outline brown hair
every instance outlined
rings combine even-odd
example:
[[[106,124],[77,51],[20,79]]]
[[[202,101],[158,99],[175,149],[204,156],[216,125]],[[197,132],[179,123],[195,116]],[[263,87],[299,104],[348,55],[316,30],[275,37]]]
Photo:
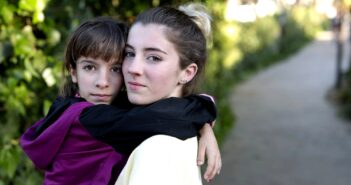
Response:
[[[194,92],[195,88],[202,76],[207,58],[207,51],[206,36],[210,35],[211,26],[210,23],[210,17],[205,10],[205,7],[199,4],[192,3],[185,6],[181,6],[180,9],[169,7],[158,7],[150,9],[138,15],[134,23],[133,24],[139,23],[146,24],[157,24],[166,26],[166,36],[169,41],[174,44],[180,58],[180,68],[184,69],[193,62],[199,67],[197,73],[191,81],[185,84],[182,90],[182,96],[186,96]]]
[[[99,17],[87,21],[81,24],[71,35],[67,43],[65,51],[64,66],[63,72],[69,72],[71,69],[76,70],[76,62],[78,58],[83,56],[86,57],[97,58],[101,59],[105,61],[109,61],[112,59],[116,59],[122,64],[123,58],[124,48],[127,40],[128,28],[126,24],[117,21],[111,18],[107,17]],[[61,89],[60,95],[65,97],[69,96],[73,96],[77,93],[78,89],[78,85],[72,82],[72,78],[67,77]]]

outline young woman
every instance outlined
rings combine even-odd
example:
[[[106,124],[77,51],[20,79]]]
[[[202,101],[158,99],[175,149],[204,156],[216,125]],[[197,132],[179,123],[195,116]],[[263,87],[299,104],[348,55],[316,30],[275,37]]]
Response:
[[[171,97],[185,97],[193,93],[198,81],[199,81],[204,70],[207,54],[206,49],[206,37],[210,34],[211,28],[210,21],[210,17],[201,5],[197,4],[190,4],[179,9],[167,7],[159,7],[148,10],[138,15],[130,30],[125,51],[125,56],[122,69],[126,86],[129,101],[134,104],[142,106],[153,104],[154,102]],[[116,182],[117,185],[137,185],[142,184],[151,185],[162,185],[166,184],[183,185],[193,185],[202,184],[198,166],[196,165],[197,149],[197,138],[193,137],[189,139],[182,140],[168,136],[158,135],[149,138],[136,148],[129,158],[127,164]],[[216,156],[205,173],[204,177],[208,182],[219,172],[221,165],[220,155],[214,150]],[[207,133],[200,135],[203,137],[214,137],[211,127],[205,124],[204,129]],[[111,137],[100,137],[101,141],[112,143]],[[217,146],[215,139],[213,145]],[[109,133],[109,136],[113,136],[114,134]],[[199,151],[200,155],[204,151]]]
[[[210,100],[200,96],[190,96],[186,98],[167,98],[148,106],[133,107],[122,101],[127,98],[119,95],[123,82],[121,71],[121,64],[128,30],[125,25],[109,18],[98,18],[84,23],[75,30],[68,42],[65,55],[65,66],[71,77],[67,82],[61,97],[55,100],[46,117],[41,119],[25,132],[21,139],[21,145],[24,151],[34,163],[36,167],[45,171],[44,184],[58,184],[62,185],[85,184],[104,185],[114,183],[130,152],[140,143],[147,138],[156,134],[167,134],[177,137],[187,137],[197,132],[205,122],[213,121],[215,114],[215,109]],[[113,136],[116,140],[123,141],[120,146],[114,148],[109,145],[94,139],[94,134],[105,131],[104,125],[98,122],[111,121],[110,117],[99,114],[87,120],[85,119],[90,107],[101,107],[106,108],[107,112],[113,114],[112,126],[123,132]],[[105,105],[111,103],[115,98],[118,102],[115,106]],[[158,108],[165,105],[170,107],[167,111]],[[182,107],[181,111],[171,108],[173,107]],[[182,118],[182,125],[177,125]],[[94,129],[90,127],[97,122]],[[158,127],[151,125],[157,123]],[[82,113],[87,108],[89,109]]]

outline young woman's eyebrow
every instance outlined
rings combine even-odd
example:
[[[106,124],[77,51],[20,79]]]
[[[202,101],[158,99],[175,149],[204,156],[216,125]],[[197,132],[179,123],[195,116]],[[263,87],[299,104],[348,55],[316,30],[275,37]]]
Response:
[[[150,51],[154,51],[163,53],[167,55],[169,54],[167,52],[155,47],[148,47],[143,49],[145,50],[143,51],[148,51],[146,52]],[[126,49],[133,49],[134,51],[134,47],[128,44],[126,44]]]
[[[168,53],[158,48],[150,47],[149,48],[145,48],[144,51],[152,51],[156,52],[154,51],[163,53],[167,55],[168,55]]]
[[[125,49],[134,49],[134,47],[128,44],[126,44]]]

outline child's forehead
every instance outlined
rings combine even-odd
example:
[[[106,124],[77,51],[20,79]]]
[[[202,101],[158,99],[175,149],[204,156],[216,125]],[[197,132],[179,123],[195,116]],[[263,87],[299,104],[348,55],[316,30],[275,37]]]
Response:
[[[80,58],[78,59],[85,60],[92,62],[102,62],[107,63],[112,65],[113,64],[121,64],[122,62],[121,58],[117,57],[103,58],[105,57],[97,56],[98,57],[92,56],[80,56],[82,57],[78,57]]]
[[[122,60],[124,51],[124,48],[117,47],[116,45],[110,44],[112,46],[108,47],[107,48],[106,44],[102,46],[101,43],[96,45],[93,44],[88,47],[84,47],[80,49],[77,49],[76,55],[80,56],[79,57],[83,56],[84,57],[88,57],[94,59],[100,59],[105,61],[109,63],[114,62],[119,62]]]

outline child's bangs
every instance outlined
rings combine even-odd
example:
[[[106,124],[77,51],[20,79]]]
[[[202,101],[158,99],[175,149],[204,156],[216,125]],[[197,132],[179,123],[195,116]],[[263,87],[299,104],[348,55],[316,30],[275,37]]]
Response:
[[[94,36],[90,47],[86,48],[91,51],[87,51],[85,56],[93,58],[98,58],[108,62],[112,61],[110,60],[117,61],[122,61],[122,59],[125,43],[119,39],[115,37],[109,37],[103,38],[101,41],[98,37],[100,36],[96,36],[95,38]]]
[[[97,29],[93,30],[90,30],[88,33],[90,34],[85,37],[81,37],[84,46],[83,47],[80,53],[81,56],[84,56],[94,58],[98,58],[108,62],[112,61],[111,60],[120,62],[122,59],[125,45],[125,41],[124,37],[119,30],[108,29],[104,28]]]

